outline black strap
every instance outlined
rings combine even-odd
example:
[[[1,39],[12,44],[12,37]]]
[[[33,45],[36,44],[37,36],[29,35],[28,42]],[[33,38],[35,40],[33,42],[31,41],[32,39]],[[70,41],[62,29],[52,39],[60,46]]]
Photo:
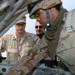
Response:
[[[53,68],[54,66],[53,62],[50,60],[41,60],[29,73],[26,75],[32,75],[35,70],[42,64],[45,64],[45,66]]]
[[[47,26],[48,26],[52,25],[50,23],[50,16],[48,8],[46,11],[46,16]]]

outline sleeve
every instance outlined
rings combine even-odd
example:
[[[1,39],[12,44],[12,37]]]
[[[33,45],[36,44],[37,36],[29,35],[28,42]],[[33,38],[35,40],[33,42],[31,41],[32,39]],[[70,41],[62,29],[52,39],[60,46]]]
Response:
[[[41,44],[39,41],[38,46],[37,44],[34,48],[29,51],[28,55],[24,57],[19,61],[16,63],[18,64],[16,64],[11,68],[7,74],[8,75],[25,75],[31,71],[37,63],[43,59],[44,59],[44,58],[47,54],[47,46],[45,44]]]
[[[4,37],[1,37],[0,40],[0,52],[4,52],[6,49],[6,42]]]

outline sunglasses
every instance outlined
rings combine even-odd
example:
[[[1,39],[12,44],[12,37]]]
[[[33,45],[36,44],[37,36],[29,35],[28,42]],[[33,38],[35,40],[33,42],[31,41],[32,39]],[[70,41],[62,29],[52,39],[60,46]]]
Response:
[[[42,29],[44,27],[42,26],[35,26],[36,30],[38,28]]]
[[[40,10],[37,10],[34,14],[34,18],[38,18],[42,12],[41,8]]]

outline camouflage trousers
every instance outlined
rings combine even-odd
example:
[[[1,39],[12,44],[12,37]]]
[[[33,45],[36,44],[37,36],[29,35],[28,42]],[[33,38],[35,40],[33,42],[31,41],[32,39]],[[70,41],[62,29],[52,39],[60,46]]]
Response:
[[[32,75],[73,75],[69,72],[65,71],[60,68],[56,67],[52,68],[44,66],[44,64],[43,64],[37,68]]]

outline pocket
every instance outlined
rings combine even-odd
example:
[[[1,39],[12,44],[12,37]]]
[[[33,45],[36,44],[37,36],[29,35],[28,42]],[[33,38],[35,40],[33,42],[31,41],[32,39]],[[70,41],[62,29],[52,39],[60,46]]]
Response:
[[[17,53],[17,49],[12,48],[14,49],[10,48],[12,49],[7,49],[7,52],[12,53]]]
[[[59,40],[58,45],[57,51],[61,51],[59,50],[63,51],[61,50],[67,50],[73,47],[75,47],[75,40],[74,42],[75,38],[75,32],[70,32],[72,33],[66,33],[68,34],[62,33]]]
[[[14,61],[18,60],[18,54],[17,49],[11,49],[9,50],[8,48],[7,53],[7,60],[14,60]]]
[[[31,45],[23,45],[22,49],[21,54],[22,57],[28,55],[29,50],[33,48]]]

